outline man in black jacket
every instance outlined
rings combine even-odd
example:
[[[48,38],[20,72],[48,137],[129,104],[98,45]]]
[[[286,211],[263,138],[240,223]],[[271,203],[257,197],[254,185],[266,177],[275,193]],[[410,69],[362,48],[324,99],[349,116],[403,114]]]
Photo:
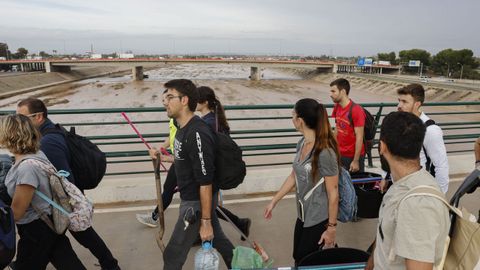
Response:
[[[28,98],[19,102],[17,106],[17,114],[21,114],[30,117],[33,123],[39,130],[42,135],[40,148],[57,170],[63,170],[69,172],[68,180],[75,184],[75,176],[71,173],[70,162],[70,153],[66,143],[65,138],[61,133],[55,132],[48,132],[55,129],[55,125],[48,117],[48,112],[46,106],[41,100],[34,98]],[[84,231],[78,232],[69,231],[73,237],[83,246],[88,249],[99,261],[102,270],[120,270],[118,263],[104,242],[92,227],[90,227]]]

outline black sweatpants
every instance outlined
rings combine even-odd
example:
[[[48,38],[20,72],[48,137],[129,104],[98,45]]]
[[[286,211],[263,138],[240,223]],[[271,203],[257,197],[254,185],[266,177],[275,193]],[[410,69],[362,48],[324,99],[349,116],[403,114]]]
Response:
[[[118,262],[113,256],[111,252],[108,248],[105,243],[92,227],[90,227],[84,231],[76,232],[70,231],[71,235],[76,239],[76,241],[86,248],[97,258],[102,269],[118,269]]]
[[[63,270],[87,270],[79,259],[73,249],[68,238],[64,234],[58,235],[49,228],[40,218],[27,224],[17,225],[18,231],[20,238],[18,242],[17,253],[15,264],[15,269],[22,270],[45,270],[50,261],[56,269]]]
[[[353,158],[345,157],[342,156],[341,159],[341,163],[342,167],[349,171],[351,162],[353,161]],[[365,156],[360,156],[359,161],[359,172],[364,172],[365,170]]]
[[[316,225],[309,227],[303,227],[304,223],[299,219],[297,219],[295,227],[294,236],[293,253],[293,257],[296,265],[306,256],[313,252],[319,250],[320,246],[318,243],[323,233],[326,229],[326,224],[328,223],[328,219],[327,219]]]

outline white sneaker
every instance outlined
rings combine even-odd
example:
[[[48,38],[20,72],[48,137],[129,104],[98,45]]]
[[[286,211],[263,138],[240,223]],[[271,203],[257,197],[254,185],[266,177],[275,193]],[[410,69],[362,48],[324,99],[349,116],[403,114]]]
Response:
[[[158,227],[159,223],[158,224],[158,220],[154,220],[152,217],[151,213],[147,214],[136,214],[136,218],[138,221],[139,222],[145,225],[153,228]]]

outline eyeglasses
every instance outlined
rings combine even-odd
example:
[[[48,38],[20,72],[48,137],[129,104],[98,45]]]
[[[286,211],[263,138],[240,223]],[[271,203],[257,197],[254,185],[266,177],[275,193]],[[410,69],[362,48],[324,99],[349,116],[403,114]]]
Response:
[[[185,96],[180,95],[176,96],[170,95],[168,95],[162,100],[167,103],[171,101],[171,100],[175,98],[179,98],[180,99],[184,97]]]

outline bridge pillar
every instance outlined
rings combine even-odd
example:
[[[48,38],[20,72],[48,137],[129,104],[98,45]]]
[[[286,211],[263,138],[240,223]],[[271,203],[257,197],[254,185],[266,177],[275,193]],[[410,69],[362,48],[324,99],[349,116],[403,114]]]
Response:
[[[134,81],[140,81],[144,79],[143,66],[136,66],[132,68],[132,77]]]
[[[71,67],[69,66],[54,66],[51,62],[47,61],[45,63],[45,71],[48,73],[52,72],[56,72],[67,73],[71,71]]]
[[[338,68],[339,68],[338,64],[333,64],[332,71],[332,73],[336,74],[337,72],[338,74]]]
[[[255,81],[259,81],[261,78],[261,72],[259,68],[260,67],[253,67],[252,65],[251,70],[251,72],[250,79]]]

